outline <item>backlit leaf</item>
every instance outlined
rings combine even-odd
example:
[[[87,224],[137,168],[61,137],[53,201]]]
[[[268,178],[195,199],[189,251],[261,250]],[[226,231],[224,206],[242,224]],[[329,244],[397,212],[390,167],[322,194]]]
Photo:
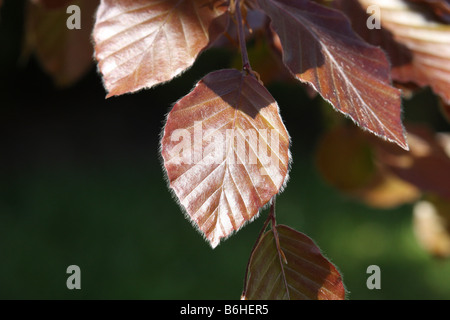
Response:
[[[431,6],[435,14],[445,22],[450,23],[450,1],[448,0],[410,0],[408,1],[423,3],[427,4]]]
[[[321,175],[328,183],[347,195],[370,206],[380,208],[392,208],[407,203],[415,202],[421,195],[420,190],[412,184],[407,182],[384,168],[382,164],[375,157],[372,136],[360,130],[356,126],[337,126],[326,132],[320,140],[316,152],[316,162],[318,170]]]
[[[189,218],[205,237],[212,247],[217,246],[222,238],[225,238],[256,216],[260,209],[269,202],[271,198],[279,192],[287,179],[290,159],[289,148],[290,140],[279,114],[277,105],[271,94],[253,77],[232,69],[217,71],[209,74],[198,83],[193,91],[176,103],[168,116],[161,144],[161,150],[170,186]]]
[[[411,82],[421,86],[430,86],[434,92],[450,104],[450,25],[438,20],[427,6],[417,4],[403,0],[384,1],[380,0],[341,0],[337,2],[339,6],[350,18],[354,28],[364,39],[373,44],[381,46],[387,53],[392,63],[392,78],[396,81],[403,83]],[[366,24],[368,17],[365,12],[369,6],[378,6],[381,16],[381,29],[367,29]]]
[[[437,136],[430,130],[426,127],[414,127],[410,126],[408,129],[408,139],[410,143],[410,152],[394,149],[386,143],[377,141],[374,145],[376,149],[376,159],[399,178],[412,184],[424,192],[433,193],[445,199],[450,199],[450,158]]]
[[[366,204],[375,208],[386,209],[394,208],[407,203],[414,203],[421,197],[422,193],[416,186],[400,178],[388,171],[381,168],[373,182],[364,188],[361,189],[354,193],[354,196],[362,201]]]
[[[210,0],[102,0],[97,15],[93,35],[98,66],[103,76],[104,84],[109,93],[107,97],[135,91],[153,86],[170,80],[192,65],[201,51],[221,33],[225,30],[228,16],[226,12],[227,8],[222,1]],[[220,16],[220,20],[213,20]]]
[[[342,13],[306,0],[258,0],[261,7],[271,19],[274,31],[279,35],[283,51],[283,61],[294,75],[301,81],[309,83],[328,101],[338,110],[348,116],[361,127],[383,138],[396,143],[404,149],[408,149],[401,120],[401,100],[400,91],[390,85],[390,68],[387,58],[382,50],[366,43],[353,32],[347,19]]]
[[[315,243],[305,235],[284,225],[277,225],[276,229],[280,247],[286,259],[280,258],[281,253],[277,249],[274,234],[272,230],[265,233],[255,248],[250,258],[248,273],[242,298],[248,300],[345,300],[345,290],[341,276],[335,267],[323,256]]]

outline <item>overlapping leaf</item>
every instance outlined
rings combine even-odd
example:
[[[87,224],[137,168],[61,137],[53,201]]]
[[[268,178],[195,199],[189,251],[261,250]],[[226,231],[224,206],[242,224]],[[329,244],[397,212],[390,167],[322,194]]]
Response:
[[[316,90],[338,110],[347,115],[361,127],[385,139],[395,142],[407,150],[407,146],[401,121],[401,102],[400,91],[390,86],[390,68],[387,58],[382,50],[366,43],[353,32],[346,17],[339,12],[306,0],[257,0],[261,7],[271,19],[273,29],[280,37],[283,54],[283,61],[294,75],[302,81],[310,83]]]
[[[222,1],[212,0],[102,0],[97,15],[93,35],[98,65],[103,77],[105,87],[109,92],[108,96],[112,96],[132,92],[170,80],[192,65],[200,52],[221,33],[225,30],[227,17],[226,8]]]
[[[279,241],[279,246],[283,254],[278,251],[273,230],[266,232],[255,248],[251,255],[248,270],[248,276],[246,280],[242,299],[255,300],[341,300],[345,299],[345,290],[341,276],[334,266],[321,254],[320,250],[310,238],[303,234],[284,225],[276,225],[276,231]]]
[[[398,177],[383,165],[382,161],[376,158],[373,143],[386,143],[360,130],[356,126],[335,126],[324,134],[320,140],[316,152],[316,163],[318,171],[327,182],[344,193],[370,206],[380,208],[391,208],[408,203],[413,203],[422,196],[421,190],[414,185]]]
[[[193,91],[176,103],[168,116],[161,144],[161,151],[170,186],[189,217],[213,247],[217,246],[222,238],[226,237],[256,216],[260,208],[267,204],[273,196],[279,192],[287,178],[290,158],[289,151],[289,137],[279,114],[276,102],[267,90],[252,75],[245,75],[236,70],[221,70],[209,74],[199,82]]]
[[[25,47],[24,49],[26,54],[34,53],[43,68],[53,79],[55,83],[60,86],[67,86],[71,85],[81,78],[93,65],[93,49],[90,36],[93,26],[93,17],[99,3],[99,0],[80,0],[72,2],[79,6],[82,13],[80,16],[81,22],[81,30],[69,30],[66,26],[66,21],[68,17],[66,11],[66,7],[61,6],[57,7],[51,7],[42,6],[39,1],[36,4],[30,3],[27,9]],[[59,2],[55,1],[50,3],[56,6]]]
[[[347,127],[337,127],[326,133],[318,145],[316,159],[319,171],[327,182],[344,192],[355,197],[369,205],[381,208],[388,208],[417,201],[424,194],[433,193],[445,199],[450,199],[450,140],[449,135],[437,134],[425,126],[414,126],[408,125],[407,127],[410,150],[405,151],[363,132],[355,132],[355,128]]]
[[[375,144],[377,161],[381,163],[399,178],[412,184],[424,192],[433,193],[445,199],[450,199],[450,158],[446,151],[433,132],[426,127],[416,127],[408,126],[408,138],[411,148],[410,152],[406,152],[402,150],[395,150],[385,143],[379,143]]]
[[[437,19],[432,13],[427,6],[417,4],[403,0],[382,1],[378,0],[341,0],[336,3],[351,19],[354,28],[364,39],[373,44],[381,46],[388,54],[392,63],[392,76],[394,80],[403,83],[413,82],[420,86],[429,86],[448,103],[450,102],[450,26]],[[365,13],[366,8],[374,5],[379,7],[381,15],[381,30],[374,29],[370,30],[366,26],[367,15]]]
[[[408,0],[413,2],[424,3],[430,5],[432,8],[434,13],[441,19],[445,22],[450,23],[450,1],[448,0]]]

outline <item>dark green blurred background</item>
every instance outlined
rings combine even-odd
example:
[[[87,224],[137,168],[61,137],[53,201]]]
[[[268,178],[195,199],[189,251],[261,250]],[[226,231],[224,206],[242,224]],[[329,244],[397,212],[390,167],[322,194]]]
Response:
[[[229,67],[232,58],[227,51],[215,50],[204,53],[191,70],[169,84],[134,94],[105,100],[105,91],[95,68],[75,86],[62,90],[54,88],[51,80],[32,59],[25,65],[17,64],[21,43],[23,1],[6,0],[0,22],[0,107],[0,299],[239,299],[247,260],[267,212],[213,250],[192,227],[172,198],[165,181],[158,153],[159,137],[165,116],[173,102],[189,92],[195,83],[209,71]],[[271,84],[269,89],[279,103],[284,120],[292,139],[293,164],[288,185],[277,201],[277,214],[279,223],[287,224],[313,238],[330,260],[336,264],[343,275],[350,299],[450,299],[450,262],[432,259],[417,243],[412,230],[411,205],[406,205],[394,210],[375,210],[342,195],[321,179],[314,165],[313,152],[322,130],[323,104],[320,98],[310,100],[302,88],[295,84]],[[443,130],[449,130],[439,114],[435,98],[426,90],[405,105],[405,119],[413,121],[429,122]],[[66,268],[73,263],[81,268],[81,290],[67,290],[66,285]],[[367,267],[374,264],[381,267],[381,290],[370,290],[366,288]]]

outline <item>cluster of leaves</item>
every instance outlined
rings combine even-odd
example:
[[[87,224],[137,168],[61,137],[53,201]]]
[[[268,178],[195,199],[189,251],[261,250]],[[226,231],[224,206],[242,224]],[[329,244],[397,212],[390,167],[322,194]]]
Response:
[[[418,240],[431,255],[443,258],[450,257],[450,163],[449,140],[450,136],[448,132],[437,132],[430,126],[406,123],[409,151],[402,150],[350,127],[339,124],[331,128],[321,141],[317,154],[318,168],[329,182],[341,190],[372,206],[380,208],[389,208],[408,203],[414,203],[414,227]],[[450,102],[450,27],[449,23],[450,1],[385,1],[341,0],[332,2],[334,6],[345,13],[350,19],[354,30],[366,41],[383,49],[389,58],[391,65],[391,75],[395,86],[403,89],[403,95],[406,100],[422,87],[429,87],[438,99],[443,118],[450,122],[449,106]],[[381,29],[368,29],[366,25],[367,19],[366,11],[375,5],[381,12]],[[333,153],[334,164],[326,159]],[[424,104],[424,108],[432,107]]]
[[[430,251],[439,256],[450,255],[450,238],[443,222],[449,221],[450,162],[448,136],[418,128],[405,128],[401,118],[402,95],[428,85],[441,101],[443,114],[450,118],[450,3],[446,0],[331,0],[107,0],[95,1],[31,0],[28,8],[26,52],[34,53],[59,85],[69,85],[81,77],[91,63],[94,56],[103,79],[108,98],[148,88],[169,81],[191,67],[200,54],[223,38],[238,44],[242,57],[242,70],[230,69],[214,71],[199,81],[191,92],[177,102],[168,114],[161,143],[161,153],[170,187],[186,215],[213,247],[256,217],[264,207],[270,206],[270,212],[252,251],[246,272],[243,299],[345,299],[345,291],[341,275],[307,236],[286,226],[276,224],[275,197],[286,185],[291,163],[290,138],[282,120],[277,103],[264,85],[264,70],[253,69],[247,53],[246,40],[258,31],[263,34],[288,77],[296,79],[357,125],[338,122],[323,139],[317,151],[317,166],[330,183],[372,205],[387,207],[417,200],[417,219],[424,218],[423,209],[434,212],[433,226],[420,233]],[[81,31],[64,28],[68,3],[80,5],[85,20]],[[367,28],[368,11],[375,6],[381,13],[381,29]],[[258,142],[246,134],[252,131],[276,133],[277,139],[266,136]],[[199,128],[208,133],[200,139],[195,139]],[[261,148],[269,160],[261,158]],[[437,232],[440,243],[435,244]],[[424,225],[420,219],[418,230]],[[253,19],[254,14],[264,19]],[[217,136],[226,137],[219,142]]]

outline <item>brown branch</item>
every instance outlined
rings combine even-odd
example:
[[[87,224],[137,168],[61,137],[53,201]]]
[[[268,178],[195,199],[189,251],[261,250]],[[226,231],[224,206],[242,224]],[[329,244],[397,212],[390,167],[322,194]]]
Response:
[[[235,17],[237,21],[238,36],[241,53],[243,69],[245,71],[249,74],[253,74],[250,64],[247,51],[246,44],[245,29],[244,31],[243,20],[241,10],[241,0],[236,0],[235,3]]]

